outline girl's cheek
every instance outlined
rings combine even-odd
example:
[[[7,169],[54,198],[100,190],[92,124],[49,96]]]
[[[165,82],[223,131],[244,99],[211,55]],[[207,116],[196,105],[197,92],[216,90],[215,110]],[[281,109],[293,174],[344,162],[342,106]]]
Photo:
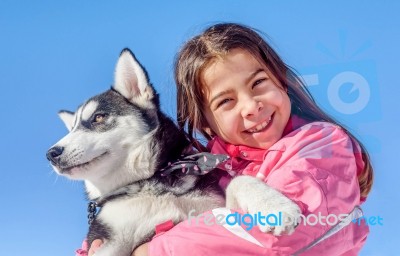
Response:
[[[283,96],[281,91],[279,90],[275,90],[273,91],[272,91],[267,94],[266,95],[268,102],[273,103],[275,105],[279,105],[281,104],[283,100]]]
[[[235,116],[230,113],[223,113],[225,114],[221,114],[221,115],[219,118],[220,127],[222,127],[225,132],[229,132],[233,131],[236,125],[237,121],[235,117]]]
[[[235,143],[235,131],[236,123],[232,116],[228,115],[222,115],[224,116],[219,116],[217,123],[217,130],[216,132],[218,136],[225,141],[229,143]]]

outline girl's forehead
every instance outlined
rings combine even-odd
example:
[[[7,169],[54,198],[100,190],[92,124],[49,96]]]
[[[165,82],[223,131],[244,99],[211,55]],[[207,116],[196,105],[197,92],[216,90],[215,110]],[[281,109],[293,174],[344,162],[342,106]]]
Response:
[[[216,82],[219,80],[229,79],[230,77],[238,75],[238,74],[249,75],[256,71],[261,69],[265,71],[266,73],[270,73],[268,68],[264,62],[259,58],[248,51],[243,49],[238,48],[230,51],[227,54],[218,56],[217,58],[214,58],[205,66],[201,75],[201,79],[205,82],[207,86]]]
[[[253,52],[252,50],[243,48],[233,48],[226,52],[216,55],[210,59],[206,65],[205,69],[206,69],[212,65],[215,65],[215,63],[228,63],[238,61],[242,62],[243,60],[247,60],[256,63],[256,62],[260,65],[265,67],[265,68],[269,70],[269,68],[267,64],[263,59],[261,56],[262,54],[258,52]]]
[[[261,71],[265,72],[278,86],[282,87],[277,78],[271,71],[263,59],[255,54],[245,49],[239,48],[235,48],[225,54],[217,56],[210,60],[204,68],[200,75],[200,83],[202,95],[206,98],[209,96],[210,90],[219,89],[220,85],[227,84],[241,80],[246,81]]]

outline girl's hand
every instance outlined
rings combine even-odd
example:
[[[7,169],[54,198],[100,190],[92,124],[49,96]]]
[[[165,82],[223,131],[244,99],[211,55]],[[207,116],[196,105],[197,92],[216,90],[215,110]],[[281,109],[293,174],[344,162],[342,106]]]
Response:
[[[137,248],[136,249],[132,254],[132,256],[148,256],[148,243],[144,243],[146,244],[143,244]]]
[[[94,240],[90,246],[89,253],[88,251],[88,256],[91,256],[100,248],[103,243],[103,241],[99,239],[95,239],[97,240]]]
[[[148,243],[145,243],[137,248],[132,254],[132,256],[148,256]],[[98,239],[97,239],[93,241],[90,247],[88,254],[88,256],[93,256],[97,249],[100,248],[103,243],[102,240]]]

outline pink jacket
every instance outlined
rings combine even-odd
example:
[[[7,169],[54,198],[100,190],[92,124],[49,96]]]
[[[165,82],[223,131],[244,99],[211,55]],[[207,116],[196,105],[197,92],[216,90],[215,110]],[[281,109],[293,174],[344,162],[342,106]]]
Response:
[[[361,157],[360,148],[340,127],[326,122],[315,122],[306,124],[300,119],[293,116],[285,131],[283,138],[266,150],[230,145],[217,138],[209,144],[212,153],[229,154],[232,160],[226,167],[228,172],[232,175],[251,175],[263,180],[270,186],[280,191],[299,205],[303,215],[308,216],[312,214],[326,216],[333,214],[337,216],[351,212],[355,206],[360,205],[365,199],[361,199],[357,176],[363,169],[364,163]],[[270,234],[261,233],[257,227],[246,231],[244,226],[235,227],[216,225],[212,226],[206,225],[200,219],[195,226],[186,221],[179,224],[167,232],[156,235],[149,245],[149,256],[173,255],[177,256],[224,255],[236,256],[243,255],[291,255],[306,246],[325,233],[331,226],[318,223],[314,225],[299,225],[293,234],[276,237]],[[360,223],[351,223],[333,235],[300,255],[357,255],[366,240],[369,230],[364,221]],[[226,209],[217,209],[207,214],[215,214],[230,211]],[[226,180],[221,180],[220,184],[227,184]]]

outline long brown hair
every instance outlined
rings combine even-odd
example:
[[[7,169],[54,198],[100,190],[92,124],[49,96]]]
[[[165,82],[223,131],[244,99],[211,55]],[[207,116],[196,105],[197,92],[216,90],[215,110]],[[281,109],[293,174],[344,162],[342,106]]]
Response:
[[[222,23],[211,26],[201,34],[186,42],[178,54],[175,63],[175,79],[177,87],[177,118],[179,127],[186,130],[191,141],[200,150],[204,149],[195,136],[198,131],[208,140],[212,139],[207,129],[208,125],[203,112],[204,106],[203,96],[202,73],[212,61],[227,54],[231,49],[240,48],[246,50],[256,58],[264,63],[269,70],[281,84],[287,92],[291,102],[291,113],[300,116],[304,119],[311,122],[316,121],[323,121],[332,123],[341,126],[346,133],[353,139],[359,143],[362,151],[362,156],[365,164],[364,171],[358,176],[361,194],[361,197],[366,197],[371,189],[373,181],[373,170],[368,153],[362,143],[355,138],[346,128],[321,110],[314,100],[312,96],[294,70],[283,62],[283,61],[271,46],[253,29],[243,25],[232,23]]]

